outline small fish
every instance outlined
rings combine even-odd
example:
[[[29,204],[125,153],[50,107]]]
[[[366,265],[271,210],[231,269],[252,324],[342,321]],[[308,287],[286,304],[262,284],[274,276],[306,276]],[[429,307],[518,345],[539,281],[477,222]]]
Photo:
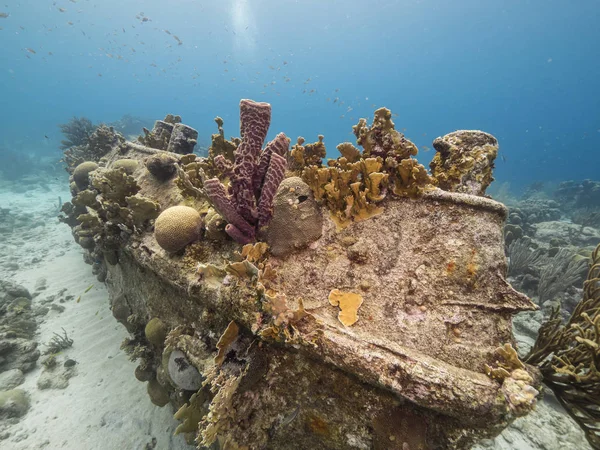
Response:
[[[66,9],[62,8],[58,8],[58,10],[62,13],[66,12]]]
[[[502,154],[500,156],[503,162],[506,163],[507,161],[506,157]]]
[[[92,284],[83,292],[86,293],[88,292],[93,288],[94,284]]]
[[[48,52],[48,55],[52,56],[54,54],[52,52]]]
[[[20,29],[24,31],[26,29],[22,26],[19,26]]]
[[[73,22],[70,21],[66,22],[70,25],[73,25]]]
[[[50,138],[46,135],[43,136],[47,139],[48,139]]]
[[[165,29],[164,32],[168,34],[169,35],[171,35],[171,32],[170,31]]]
[[[421,149],[422,150],[426,152],[430,150],[431,149],[427,146],[422,146]]]
[[[30,48],[25,48],[26,51],[33,54],[36,54],[36,51]]]
[[[0,13],[0,18],[7,18],[11,15],[9,13],[1,12]]]
[[[283,418],[283,419],[280,424],[280,427],[283,427],[289,424],[297,417],[300,410],[300,409],[299,405],[289,416]]]
[[[81,296],[79,296],[76,301],[76,303],[79,303],[81,300]]]

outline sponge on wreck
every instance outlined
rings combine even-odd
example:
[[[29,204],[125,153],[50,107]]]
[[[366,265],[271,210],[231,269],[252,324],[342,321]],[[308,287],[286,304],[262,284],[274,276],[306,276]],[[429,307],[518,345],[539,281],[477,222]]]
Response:
[[[202,219],[199,213],[193,208],[181,205],[168,208],[161,213],[156,220],[154,235],[157,242],[163,249],[169,252],[177,252],[193,241],[199,239],[202,228]]]

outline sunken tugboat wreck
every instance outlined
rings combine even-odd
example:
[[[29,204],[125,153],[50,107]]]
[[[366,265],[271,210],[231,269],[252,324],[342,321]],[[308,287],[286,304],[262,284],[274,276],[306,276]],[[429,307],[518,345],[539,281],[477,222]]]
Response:
[[[496,435],[513,420],[534,408],[540,380],[538,370],[521,362],[512,346],[511,318],[517,312],[537,308],[505,281],[506,266],[502,228],[507,208],[485,197],[498,147],[495,137],[480,131],[458,131],[434,140],[436,151],[430,172],[414,159],[418,148],[394,128],[389,109],[378,109],[370,127],[363,118],[353,129],[360,149],[349,143],[339,144],[340,157],[326,161],[323,137],[309,145],[301,138],[290,148],[290,141],[282,132],[264,146],[271,118],[271,105],[243,99],[240,104],[241,138],[226,139],[221,118],[207,158],[191,153],[198,134],[171,114],[134,143],[117,137],[100,158],[73,167],[72,200],[62,211],[99,278],[107,283],[113,314],[132,335],[122,346],[139,364],[135,372],[157,406],[173,405],[180,432],[199,448],[242,449],[394,449],[467,448],[480,439]]]

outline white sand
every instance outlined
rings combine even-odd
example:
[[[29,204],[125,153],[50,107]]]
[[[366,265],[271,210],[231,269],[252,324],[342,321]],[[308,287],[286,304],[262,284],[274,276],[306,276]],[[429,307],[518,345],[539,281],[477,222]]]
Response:
[[[31,401],[31,408],[18,424],[8,429],[10,437],[0,442],[2,450],[49,449],[142,449],[156,437],[156,449],[189,449],[182,436],[172,436],[177,423],[170,406],[159,408],[151,403],[146,392],[146,384],[136,380],[133,373],[136,366],[119,347],[127,333],[123,326],[117,323],[110,312],[106,288],[91,274],[91,267],[83,262],[81,248],[73,241],[68,225],[58,223],[54,213],[58,195],[66,201],[71,197],[64,188],[67,183],[51,185],[51,192],[43,192],[40,188],[25,195],[7,192],[6,186],[0,186],[0,207],[32,213],[32,222],[39,221],[45,224],[32,229],[16,229],[9,239],[0,234],[0,278],[13,281],[26,287],[34,294],[37,280],[45,278],[47,287],[34,298],[33,306],[64,288],[75,298],[61,304],[67,309],[61,313],[52,310],[44,317],[38,317],[38,340],[41,352],[54,333],[64,328],[75,344],[61,353],[60,361],[70,358],[77,361],[76,376],[70,379],[68,388],[40,390],[36,384],[42,370],[41,357],[36,368],[27,374],[24,384],[18,387],[28,391]],[[20,264],[19,270],[7,270],[6,261]],[[87,293],[83,293],[91,284],[95,286]],[[81,295],[81,301],[77,304],[75,299]],[[36,257],[41,261],[31,263]]]

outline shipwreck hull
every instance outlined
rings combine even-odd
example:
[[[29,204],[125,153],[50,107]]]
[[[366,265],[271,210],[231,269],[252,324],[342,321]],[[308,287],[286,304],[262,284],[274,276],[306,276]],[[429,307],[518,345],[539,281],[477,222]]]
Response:
[[[206,374],[217,351],[217,341],[232,320],[249,343],[245,348],[248,364],[236,381],[245,387],[230,392],[227,407],[207,421],[210,400],[219,394],[204,392],[194,426],[181,429],[192,436],[211,426],[223,448],[271,448],[275,449],[318,448],[404,448],[467,448],[478,439],[498,434],[514,417],[500,382],[486,375],[486,366],[496,364],[495,348],[512,341],[511,316],[520,311],[534,308],[530,301],[506,284],[502,229],[507,209],[497,202],[480,197],[434,190],[416,199],[385,199],[382,214],[340,229],[324,207],[322,238],[307,247],[281,257],[267,255],[247,266],[261,266],[260,273],[220,270],[211,277],[197,267],[224,267],[233,261],[241,262],[241,246],[232,241],[199,240],[177,255],[160,248],[151,232],[136,230],[119,248],[103,256],[107,272],[106,279],[114,315],[129,329],[137,346],[143,349],[139,380],[156,380],[175,408],[193,404],[192,392],[177,387],[166,374],[163,352],[182,349],[201,374]],[[140,187],[139,194],[158,202],[161,210],[184,202],[200,210],[205,206],[197,199],[184,198],[174,180],[158,181],[145,170],[143,161],[158,151],[129,142],[105,156],[107,168],[123,157],[141,162],[132,175]],[[356,323],[346,327],[338,318],[340,309],[327,299],[334,290],[358,294],[362,299]],[[178,337],[162,345],[150,344],[144,326],[156,317]],[[264,297],[280,299],[276,326],[265,323]],[[280,317],[290,317],[301,310],[300,319],[288,322]],[[271,272],[268,283],[261,279],[266,266]]]

